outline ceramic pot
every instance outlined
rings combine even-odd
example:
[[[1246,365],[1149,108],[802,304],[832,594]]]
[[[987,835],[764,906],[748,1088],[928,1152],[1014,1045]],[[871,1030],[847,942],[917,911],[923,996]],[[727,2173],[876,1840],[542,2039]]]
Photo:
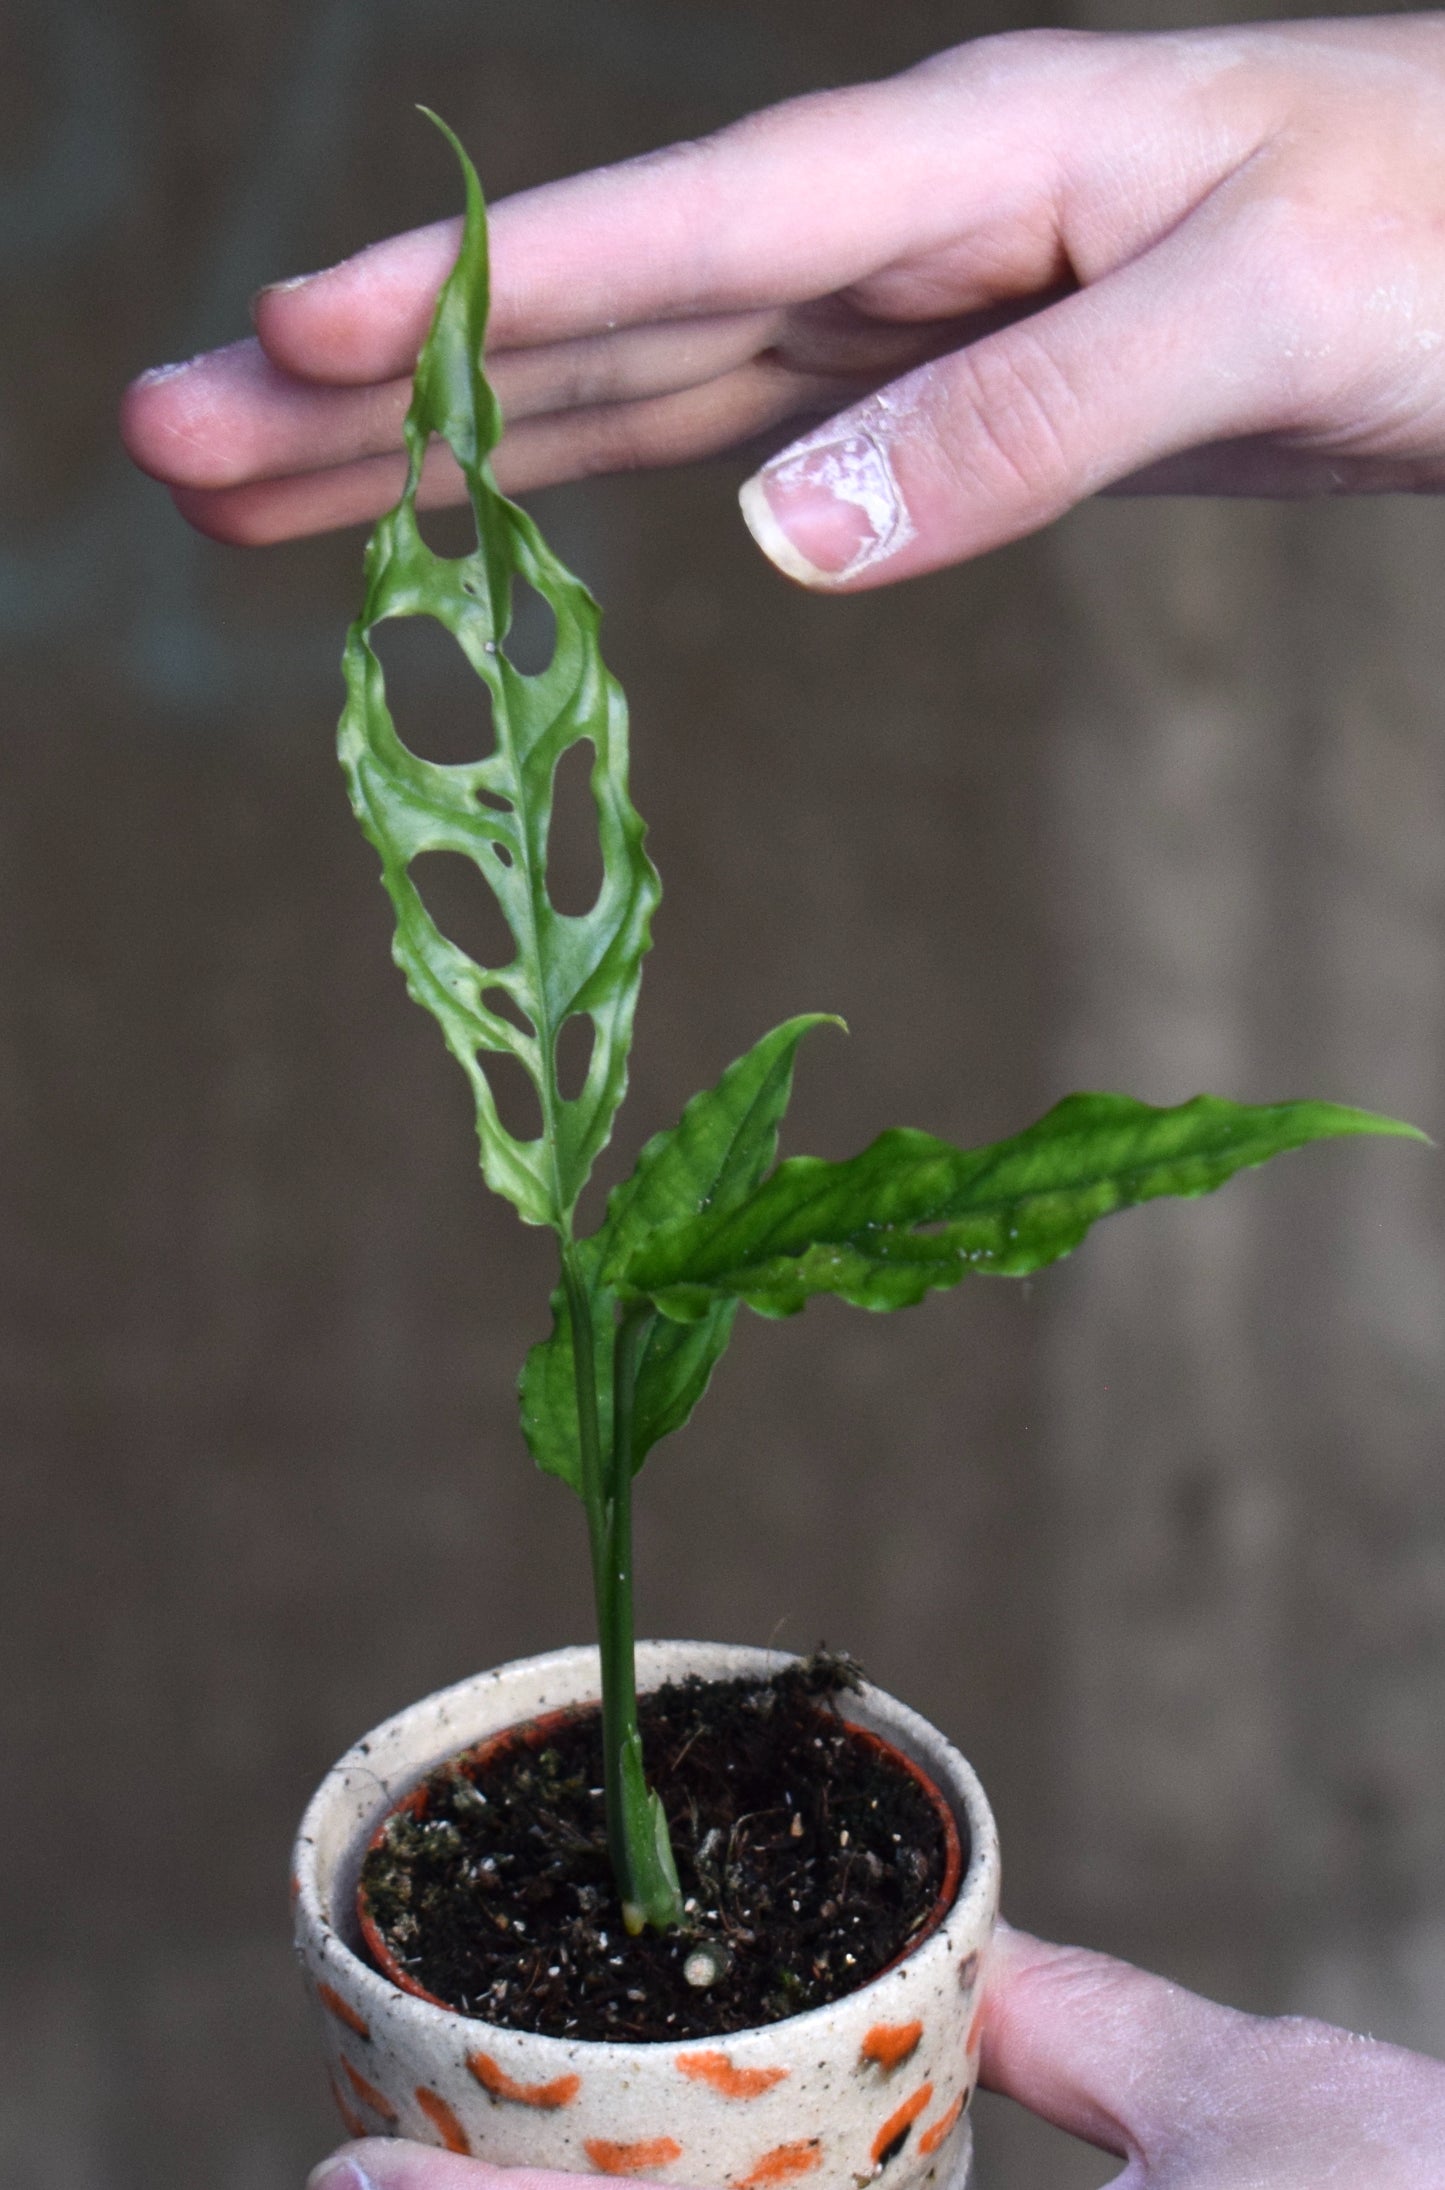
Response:
[[[836,1699],[846,1719],[890,1741],[930,1777],[952,1808],[963,1846],[963,1875],[951,1909],[906,1957],[851,1994],[817,2010],[720,2039],[651,2043],[590,2042],[518,2032],[466,2016],[400,1990],[365,1960],[354,1902],[362,1857],[381,1818],[439,1762],[540,1714],[597,1700],[598,1652],[580,1647],[499,1667],[413,1705],[358,1743],[327,1775],[301,1822],[293,1878],[298,1950],[319,2010],[333,2091],[350,2135],[401,2134],[503,2165],[622,2175],[713,2190],[771,2190],[806,2181],[809,2190],[855,2190],[879,2178],[888,2190],[963,2189],[972,2144],[967,2113],[977,2075],[979,2004],[1000,1889],[996,1830],[981,1788],[966,1761],[925,1721],[874,1687]],[[638,1684],[644,1691],[693,1672],[705,1679],[769,1675],[790,1661],[778,1652],[675,1641],[638,1645]]]

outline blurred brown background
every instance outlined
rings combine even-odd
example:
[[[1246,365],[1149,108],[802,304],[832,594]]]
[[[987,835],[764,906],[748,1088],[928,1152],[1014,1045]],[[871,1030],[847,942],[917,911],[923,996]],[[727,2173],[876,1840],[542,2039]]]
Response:
[[[389,965],[387,908],[334,770],[335,656],[359,583],[355,536],[250,557],[199,543],[114,448],[114,395],[131,371],[244,331],[247,291],[455,204],[455,174],[411,102],[439,105],[469,139],[493,195],[700,130],[788,93],[892,70],[948,42],[1031,20],[1005,0],[116,0],[16,0],[0,16],[4,721],[0,744],[4,1759],[0,2176],[34,2190],[290,2190],[335,2135],[286,1938],[287,1840],[309,1788],[343,1745],[404,1701],[487,1663],[588,1633],[581,1517],[527,1462],[514,1422],[513,1375],[544,1319],[548,1246],[482,1193],[462,1079]],[[979,566],[842,604],[799,596],[748,545],[725,465],[539,496],[541,520],[607,604],[609,653],[634,703],[635,787],[669,891],[644,995],[626,1152],[776,1018],[816,1005],[852,1022],[805,1054],[789,1146],[842,1155],[892,1121],[982,1139],[1024,1123],[1070,1086],[1353,1098],[1445,1131],[1445,506],[1101,505]],[[791,1327],[747,1321],[696,1425],[654,1458],[640,1500],[643,1629],[849,1648],[968,1748],[999,1809],[1014,1920],[1126,1953],[1249,2007],[1320,2013],[1445,2051],[1444,1167],[1417,1149],[1357,1146],[1313,1151],[1200,1207],[1142,1212],[1033,1287],[982,1287],[889,1322],[816,1307]],[[981,2108],[981,2190],[1085,2190],[1115,2169],[994,2100]],[[1164,25],[1169,6],[1080,4],[1072,23]],[[446,710],[454,687],[417,652],[409,705]]]

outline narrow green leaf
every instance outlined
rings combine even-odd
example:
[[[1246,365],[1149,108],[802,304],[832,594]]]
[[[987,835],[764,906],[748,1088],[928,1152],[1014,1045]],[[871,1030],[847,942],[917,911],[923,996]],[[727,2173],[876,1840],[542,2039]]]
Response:
[[[1209,1095],[1163,1110],[1117,1094],[1075,1094],[1019,1135],[984,1148],[963,1151],[913,1129],[893,1129],[849,1161],[790,1158],[743,1201],[728,1210],[672,1223],[609,1264],[605,1274],[621,1299],[650,1298],[666,1316],[690,1324],[714,1316],[720,1302],[740,1300],[770,1317],[794,1314],[816,1293],[833,1293],[854,1304],[879,1310],[907,1306],[970,1275],[1025,1275],[1069,1253],[1101,1216],[1161,1196],[1196,1196],[1212,1191],[1238,1171],[1315,1140],[1342,1135],[1384,1134],[1427,1139],[1410,1125],[1354,1109],[1314,1102],[1248,1107]]]
[[[611,1351],[617,1300],[602,1272],[643,1245],[657,1228],[702,1211],[728,1208],[758,1185],[775,1159],[778,1130],[789,1099],[797,1047],[810,1028],[843,1022],[814,1013],[794,1018],[771,1032],[725,1071],[715,1086],[690,1100],[676,1126],[653,1137],[645,1146],[630,1177],[613,1190],[603,1226],[576,1251],[591,1296],[603,1446],[611,1439]],[[687,1326],[659,1318],[645,1341],[638,1372],[633,1443],[634,1468],[660,1439],[687,1421],[728,1341],[738,1302],[723,1298]],[[560,1290],[553,1298],[554,1331],[530,1351],[521,1380],[522,1422],[531,1449],[540,1467],[581,1489],[570,1320]]]
[[[634,1009],[658,886],[628,794],[626,706],[597,649],[599,612],[588,591],[549,551],[529,517],[497,491],[488,460],[501,432],[500,412],[480,364],[489,293],[485,210],[476,174],[453,134],[439,123],[457,154],[466,182],[466,221],[458,262],[442,291],[417,371],[404,434],[411,468],[400,504],[377,524],[366,554],[366,601],[348,637],[339,749],[355,813],[377,852],[396,916],[394,952],[413,997],[433,1014],[474,1089],[483,1174],[526,1220],[564,1230],[625,1090]],[[490,698],[494,747],[474,761],[448,767],[423,760],[404,743],[390,712],[372,634],[384,618],[431,616],[460,647]],[[585,915],[561,915],[547,893],[547,858],[555,773],[565,752],[588,740],[604,877],[596,901]],[[438,850],[468,858],[496,897],[516,948],[507,963],[484,968],[442,933],[423,903],[410,870],[418,855]],[[423,458],[434,436],[451,447],[467,483],[477,538],[476,550],[456,560],[437,556],[420,537],[415,506]],[[507,655],[514,583],[534,587],[556,617],[556,646],[550,664],[537,675],[521,675]],[[534,1083],[544,1131],[519,1139],[502,1125],[482,1058],[505,1053],[518,1060]],[[565,1021],[581,1014],[592,1021],[593,1047],[581,1092],[564,1099],[558,1086],[555,1043]]]

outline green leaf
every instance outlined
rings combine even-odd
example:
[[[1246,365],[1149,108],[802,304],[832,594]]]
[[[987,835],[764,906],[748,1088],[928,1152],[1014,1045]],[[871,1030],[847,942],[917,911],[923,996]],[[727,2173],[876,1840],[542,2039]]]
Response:
[[[690,1100],[676,1126],[653,1137],[643,1149],[633,1172],[611,1195],[604,1224],[575,1251],[591,1299],[602,1443],[610,1445],[612,1389],[610,1366],[617,1298],[603,1276],[604,1267],[644,1246],[657,1228],[702,1211],[730,1208],[758,1185],[775,1159],[778,1130],[789,1099],[797,1047],[810,1028],[842,1021],[815,1014],[798,1016],[768,1034],[723,1073],[717,1085]],[[730,1337],[738,1302],[724,1298],[687,1326],[659,1318],[645,1339],[637,1379],[633,1443],[634,1469],[661,1438],[687,1421]],[[521,1379],[522,1426],[538,1465],[581,1490],[571,1327],[561,1290],[553,1296],[554,1329],[528,1356]]]
[[[1317,1102],[1248,1107],[1208,1095],[1162,1110],[1118,1094],[1075,1094],[1018,1136],[983,1148],[962,1151],[919,1131],[893,1129],[849,1161],[790,1158],[743,1201],[728,1210],[670,1224],[610,1263],[605,1274],[621,1299],[650,1298],[665,1315],[690,1324],[712,1317],[722,1302],[740,1300],[770,1317],[794,1314],[815,1294],[830,1293],[873,1310],[907,1306],[970,1275],[1025,1275],[1071,1252],[1100,1216],[1161,1196],[1197,1196],[1214,1190],[1238,1171],[1320,1138],[1382,1133],[1426,1140],[1414,1127],[1363,1111]]]
[[[466,220],[460,255],[441,295],[417,371],[404,434],[411,467],[400,504],[378,523],[367,550],[365,604],[348,637],[339,750],[356,816],[377,852],[396,916],[394,952],[413,998],[432,1013],[474,1089],[483,1175],[528,1220],[563,1232],[624,1094],[634,1009],[659,884],[643,849],[643,826],[628,798],[626,704],[599,657],[597,604],[545,545],[530,518],[497,491],[488,460],[501,432],[500,412],[480,364],[489,293],[485,210],[476,174],[453,134],[438,122],[458,155],[466,182]],[[452,636],[490,696],[494,748],[474,761],[450,766],[427,762],[405,745],[389,710],[373,633],[384,618],[429,615]],[[559,914],[547,893],[547,858],[555,773],[564,754],[587,740],[604,875],[596,902],[584,915]],[[412,862],[428,851],[469,859],[499,903],[516,950],[504,964],[484,968],[440,931],[415,887]],[[476,550],[456,560],[437,556],[420,537],[415,506],[423,458],[434,436],[448,444],[466,479],[477,536]],[[514,583],[534,587],[556,617],[556,646],[550,664],[537,675],[521,675],[507,655]],[[543,1131],[521,1139],[503,1127],[482,1059],[502,1053],[519,1060],[536,1089]],[[581,1092],[564,1099],[558,1086],[555,1045],[564,1022],[580,1014],[592,1022],[592,1051]]]

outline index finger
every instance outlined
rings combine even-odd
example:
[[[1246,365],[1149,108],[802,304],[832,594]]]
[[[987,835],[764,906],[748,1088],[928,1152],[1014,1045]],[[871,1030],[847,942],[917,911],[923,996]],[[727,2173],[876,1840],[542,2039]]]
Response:
[[[1011,199],[1048,193],[1057,135],[1039,124],[1041,103],[1073,109],[1055,68],[1020,76],[1010,97],[999,97],[994,70],[957,59],[944,100],[921,92],[918,71],[885,82],[808,95],[731,125],[714,136],[542,186],[496,203],[491,214],[493,293],[489,348],[531,346],[653,321],[797,303],[846,288],[906,251],[928,251],[956,243],[960,222],[986,224]],[[436,294],[457,253],[460,223],[449,219],[370,246],[334,268],[262,291],[255,308],[257,331],[274,363],[304,378],[346,383],[378,381],[409,371],[424,339]],[[1021,294],[1058,271],[1050,223],[1032,222],[1012,285]],[[999,294],[996,257],[985,301]]]

